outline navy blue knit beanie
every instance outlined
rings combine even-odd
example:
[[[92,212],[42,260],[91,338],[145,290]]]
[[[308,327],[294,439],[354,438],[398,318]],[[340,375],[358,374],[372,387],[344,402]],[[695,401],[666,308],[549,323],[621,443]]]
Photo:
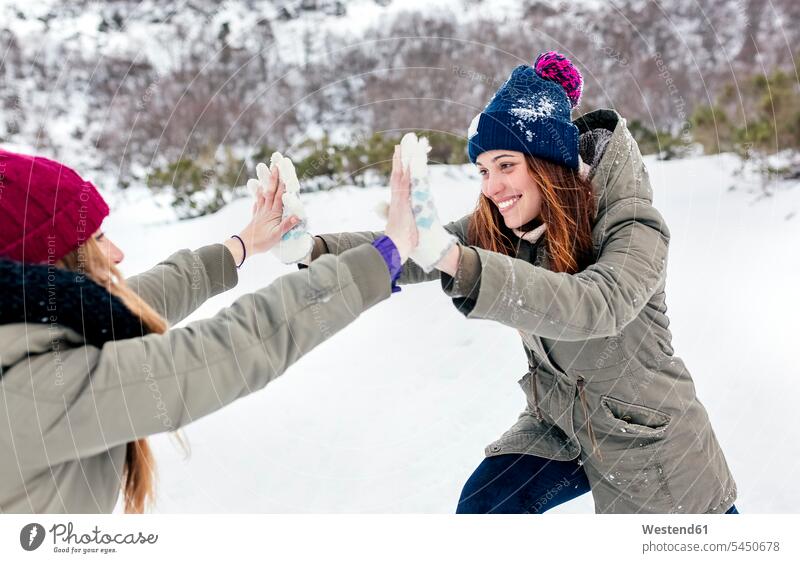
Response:
[[[579,166],[578,147],[579,133],[571,118],[571,110],[579,103],[582,87],[582,77],[570,60],[558,53],[551,51],[539,55],[533,66],[523,65],[516,67],[506,81],[494,95],[481,113],[473,119],[468,132],[468,149],[470,161],[474,163],[479,155],[489,150],[502,149],[512,150],[532,155],[577,170]]]

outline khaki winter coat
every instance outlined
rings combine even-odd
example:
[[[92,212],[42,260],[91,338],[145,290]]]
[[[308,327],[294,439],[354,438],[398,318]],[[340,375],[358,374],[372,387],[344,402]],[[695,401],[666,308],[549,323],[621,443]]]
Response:
[[[519,255],[515,258],[467,245],[468,216],[445,227],[461,240],[461,258],[455,279],[435,271],[427,275],[411,261],[405,265],[400,284],[441,279],[444,289],[467,318],[495,320],[519,330],[531,365],[519,382],[527,397],[527,407],[512,427],[484,450],[487,456],[503,454],[531,454],[555,460],[580,459],[591,486],[597,513],[725,513],[736,500],[736,485],[686,366],[673,352],[665,301],[665,279],[669,231],[661,215],[652,205],[652,191],[646,167],[622,117],[612,110],[596,110],[575,121],[582,134],[600,127],[613,132],[590,175],[596,198],[597,211],[593,234],[596,262],[576,275],[548,271],[544,245],[520,240]],[[382,234],[365,232],[320,235],[314,253],[339,253]]]
[[[368,244],[341,254],[318,259],[309,269],[291,273],[255,293],[243,296],[214,316],[159,334],[108,342],[100,347],[88,345],[76,331],[62,326],[29,322],[0,325],[0,513],[85,513],[112,512],[119,497],[127,442],[181,427],[259,389],[284,372],[297,359],[353,321],[361,312],[390,295],[390,274],[380,253]],[[235,285],[238,278],[232,255],[223,245],[216,244],[195,251],[181,250],[153,269],[129,280],[130,285],[173,325],[187,316],[208,298]],[[91,311],[87,311],[86,322],[91,322]]]

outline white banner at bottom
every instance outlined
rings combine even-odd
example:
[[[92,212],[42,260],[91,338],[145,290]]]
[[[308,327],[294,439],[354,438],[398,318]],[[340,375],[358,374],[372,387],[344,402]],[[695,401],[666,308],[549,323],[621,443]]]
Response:
[[[0,560],[17,562],[64,561],[130,562],[180,560],[191,556],[207,561],[333,561],[406,562],[413,561],[463,562],[572,561],[587,557],[594,561],[674,561],[678,555],[685,561],[763,561],[767,562],[800,561],[799,539],[800,515],[488,515],[266,515],[0,515]]]

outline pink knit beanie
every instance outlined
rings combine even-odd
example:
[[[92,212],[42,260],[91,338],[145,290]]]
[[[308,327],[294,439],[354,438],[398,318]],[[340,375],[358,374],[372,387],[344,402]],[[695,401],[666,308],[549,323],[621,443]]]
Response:
[[[28,263],[45,263],[58,260],[81,245],[96,232],[109,212],[109,208],[93,184],[84,180],[72,169],[62,164],[45,158],[19,154],[0,149],[0,257]]]

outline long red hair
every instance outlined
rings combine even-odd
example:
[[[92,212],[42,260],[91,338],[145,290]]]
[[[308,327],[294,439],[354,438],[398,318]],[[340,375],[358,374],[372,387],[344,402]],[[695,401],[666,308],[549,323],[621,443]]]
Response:
[[[531,178],[539,188],[542,198],[540,215],[521,229],[527,231],[543,223],[547,224],[543,242],[548,259],[549,269],[556,272],[575,273],[582,270],[594,261],[592,230],[595,213],[595,204],[591,182],[581,176],[573,169],[525,154],[525,161]],[[511,256],[516,256],[515,240],[519,240],[506,225],[496,205],[481,193],[476,208],[469,223],[468,234],[468,244]]]
[[[157,333],[162,334],[168,330],[168,323],[127,285],[119,270],[109,261],[94,238],[89,238],[82,246],[63,257],[58,265],[72,271],[85,273],[90,279],[106,288],[110,293],[118,297],[129,310],[141,320],[144,333]],[[124,509],[126,513],[142,513],[155,501],[156,461],[146,438],[140,438],[127,444],[123,480]],[[178,435],[178,439],[182,444],[182,439]]]

